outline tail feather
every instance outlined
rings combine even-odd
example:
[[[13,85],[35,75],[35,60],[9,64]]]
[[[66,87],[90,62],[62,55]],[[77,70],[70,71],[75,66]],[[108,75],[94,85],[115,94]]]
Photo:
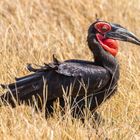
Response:
[[[23,77],[22,77],[16,80],[16,82],[8,85],[3,86],[3,87],[7,87],[7,89],[8,91],[0,96],[0,98],[3,102],[7,102],[13,106],[15,106],[15,99],[16,101],[17,102],[23,102],[23,101],[28,103],[29,99],[31,102],[33,94],[35,96],[42,96],[43,88],[44,85],[43,84],[44,80],[43,79],[44,73],[42,72],[38,73],[36,73]]]
[[[37,74],[35,73],[21,77],[19,77],[17,78],[16,76],[15,80],[17,81],[22,80],[27,78],[31,78],[33,76]]]
[[[14,87],[15,89],[15,85],[17,88],[23,85],[25,85],[29,83],[31,83],[40,79],[41,77],[42,79],[43,74],[41,73],[39,74],[34,74],[30,75],[17,79],[15,83],[12,83],[7,86],[11,91]]]

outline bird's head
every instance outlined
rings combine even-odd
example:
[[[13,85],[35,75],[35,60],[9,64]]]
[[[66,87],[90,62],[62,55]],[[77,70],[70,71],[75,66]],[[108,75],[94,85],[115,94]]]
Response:
[[[105,21],[102,21],[98,20],[92,24],[89,28],[88,32],[88,36],[93,35],[94,39],[95,37],[96,39],[102,48],[114,56],[116,56],[116,55],[118,51],[118,41],[116,40],[119,40],[133,43],[139,45],[140,45],[140,41],[134,34],[130,32],[125,28],[117,24],[109,23]]]

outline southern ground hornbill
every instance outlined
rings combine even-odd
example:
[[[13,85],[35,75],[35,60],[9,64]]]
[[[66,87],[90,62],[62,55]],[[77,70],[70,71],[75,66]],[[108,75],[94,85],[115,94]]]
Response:
[[[60,104],[63,108],[65,106],[64,97],[65,91],[71,98],[71,102],[72,108],[76,109],[77,112],[83,109],[86,102],[90,110],[95,111],[98,106],[112,95],[114,94],[117,88],[117,84],[119,77],[119,65],[115,57],[118,51],[118,44],[117,40],[127,41],[135,44],[140,45],[140,40],[132,33],[128,31],[128,30],[117,24],[110,23],[103,21],[98,20],[89,27],[87,39],[88,45],[94,56],[94,61],[73,60],[67,60],[63,62],[58,61],[54,56],[54,62],[47,64],[43,64],[45,65],[38,68],[34,68],[30,65],[27,66],[29,71],[32,71],[33,73],[24,77],[16,78],[16,82],[8,85],[3,85],[1,86],[8,89],[8,91],[0,96],[1,100],[5,103],[6,101],[14,107],[16,102],[21,103],[25,102],[27,104],[33,103],[35,98],[37,105],[41,108],[44,103],[46,106],[46,110],[50,112],[52,111],[53,102],[59,97]]]

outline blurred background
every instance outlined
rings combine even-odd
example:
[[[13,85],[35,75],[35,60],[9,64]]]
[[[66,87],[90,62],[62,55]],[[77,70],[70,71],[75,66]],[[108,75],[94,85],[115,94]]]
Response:
[[[93,60],[93,56],[88,48],[86,40],[88,27],[98,18],[106,21],[120,24],[140,37],[140,0],[133,0],[129,1],[125,0],[118,1],[118,0],[61,0],[1,0],[0,3],[0,83],[5,83],[14,82],[14,78],[22,76],[29,73],[26,69],[26,64],[28,63],[43,64],[52,61],[52,55],[55,54],[58,59],[62,61],[66,59],[74,59],[72,58],[80,59]],[[121,74],[119,82],[118,93],[110,100],[100,107],[99,112],[104,116],[105,120],[104,126],[101,126],[102,132],[100,139],[104,139],[104,133],[111,139],[116,140],[140,139],[140,63],[140,47],[132,44],[120,42],[119,52],[117,58],[120,64]],[[81,125],[78,121],[71,123],[65,118],[66,120],[62,122],[60,117],[52,118],[48,121],[50,125],[41,117],[39,115],[35,117],[30,114],[31,110],[24,106],[16,109],[11,109],[4,107],[0,109],[0,138],[23,139],[25,135],[30,139],[45,139],[46,137],[52,139],[99,139],[94,132],[94,128]],[[14,117],[10,117],[11,112]],[[20,132],[16,132],[16,127]],[[22,117],[18,115],[22,113]],[[65,128],[65,126],[69,126],[69,128]]]

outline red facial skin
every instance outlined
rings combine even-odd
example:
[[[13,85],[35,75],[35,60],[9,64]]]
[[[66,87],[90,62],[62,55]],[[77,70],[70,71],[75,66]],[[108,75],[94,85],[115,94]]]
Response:
[[[107,23],[103,22],[99,22],[94,25],[96,29],[97,30],[101,33],[103,34],[111,30],[111,26]]]
[[[103,48],[107,51],[114,56],[116,56],[116,55],[118,51],[118,41],[113,39],[109,39],[108,37],[108,39],[104,39],[104,37],[100,34],[96,34],[97,39]]]
[[[118,51],[118,41],[113,39],[107,38],[109,39],[105,38],[104,39],[104,34],[109,31],[111,30],[111,26],[107,23],[101,22],[99,22],[95,24],[95,28],[101,33],[97,33],[96,35],[97,39],[103,48],[107,51],[114,56],[116,56],[116,55]]]

